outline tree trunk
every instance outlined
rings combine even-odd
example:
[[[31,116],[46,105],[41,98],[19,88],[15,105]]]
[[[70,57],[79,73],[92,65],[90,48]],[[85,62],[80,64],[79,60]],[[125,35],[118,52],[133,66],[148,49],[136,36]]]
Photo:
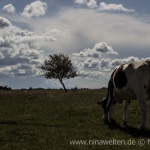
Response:
[[[62,81],[61,79],[60,82],[63,86],[65,92],[67,92],[67,91],[63,82]]]

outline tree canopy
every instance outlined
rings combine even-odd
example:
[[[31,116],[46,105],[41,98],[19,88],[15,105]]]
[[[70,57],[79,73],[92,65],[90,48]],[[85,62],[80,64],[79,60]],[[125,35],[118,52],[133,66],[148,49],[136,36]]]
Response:
[[[66,79],[73,78],[77,76],[76,72],[71,61],[68,56],[60,53],[58,54],[49,55],[49,59],[46,59],[44,62],[44,66],[43,64],[40,68],[42,69],[42,76],[43,76],[48,79],[59,79],[60,83],[62,84],[65,91],[66,91],[65,84],[64,86],[63,80]]]

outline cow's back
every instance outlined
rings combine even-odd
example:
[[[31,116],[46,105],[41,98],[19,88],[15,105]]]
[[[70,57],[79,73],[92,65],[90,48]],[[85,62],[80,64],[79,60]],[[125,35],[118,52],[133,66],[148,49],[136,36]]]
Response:
[[[148,87],[149,79],[149,75],[150,65],[144,61],[140,62],[136,62],[120,65],[117,69],[114,74],[114,85],[116,93],[116,99],[135,99],[136,97],[136,93],[135,93],[138,89],[143,88],[143,89],[146,88],[150,87],[149,85]]]

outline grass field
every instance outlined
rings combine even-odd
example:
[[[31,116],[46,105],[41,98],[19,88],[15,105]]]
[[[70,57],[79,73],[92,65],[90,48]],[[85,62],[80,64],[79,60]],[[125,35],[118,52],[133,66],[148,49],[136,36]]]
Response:
[[[114,126],[110,126],[102,121],[103,112],[100,106],[97,105],[96,102],[102,99],[106,94],[106,90],[102,89],[103,90],[85,90],[69,91],[66,93],[60,90],[36,90],[4,91],[0,91],[0,150],[90,150],[95,149],[99,150],[104,150],[108,148],[115,149],[143,149],[141,148],[149,149],[150,145],[150,123],[150,110],[148,111],[147,124],[147,129],[143,131],[140,131],[139,128],[141,120],[141,115],[139,107],[137,101],[131,101],[131,103],[128,114],[129,114],[128,121],[129,128],[122,126],[121,123],[123,115],[123,106],[118,104],[114,116],[116,123]],[[102,142],[102,140],[117,140],[105,146]],[[139,146],[138,141],[145,142],[144,146]],[[78,142],[83,142],[81,143],[74,143],[73,145],[74,140],[84,140],[82,141],[75,141]],[[128,145],[121,144],[122,141],[128,142]],[[148,106],[150,103],[148,100]],[[134,143],[129,143],[132,141]]]

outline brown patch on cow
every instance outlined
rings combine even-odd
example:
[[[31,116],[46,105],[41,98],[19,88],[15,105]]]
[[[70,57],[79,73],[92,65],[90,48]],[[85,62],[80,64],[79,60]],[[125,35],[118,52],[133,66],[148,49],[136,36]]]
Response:
[[[121,89],[126,86],[127,82],[127,78],[125,72],[124,73],[123,68],[124,64],[120,65],[118,69],[116,71],[114,75],[114,80],[115,84],[118,89]]]

